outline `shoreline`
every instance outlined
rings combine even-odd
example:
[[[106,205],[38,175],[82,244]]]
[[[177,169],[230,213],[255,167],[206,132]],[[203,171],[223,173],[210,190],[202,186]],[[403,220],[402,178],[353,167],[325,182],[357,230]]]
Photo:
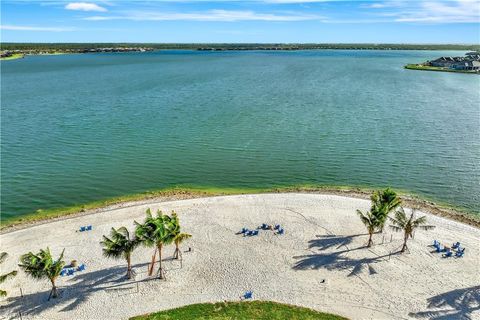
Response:
[[[227,196],[289,193],[335,195],[368,200],[374,189],[366,189],[350,187],[335,187],[286,187],[258,189],[208,188],[171,188],[114,198],[70,207],[45,210],[38,210],[34,213],[1,221],[0,228],[0,235],[56,221],[61,221],[83,216],[112,211],[122,208],[133,207],[146,204],[181,200],[207,198]],[[480,218],[471,213],[463,212],[455,208],[447,207],[417,196],[396,191],[402,201],[403,206],[413,208],[478,228],[480,228]]]
[[[458,70],[445,68],[428,66],[423,65],[419,64],[409,64],[404,66],[405,69],[412,70],[430,71],[443,72],[459,73],[470,74],[475,74],[479,75],[480,73],[480,72],[475,71],[463,70]]]

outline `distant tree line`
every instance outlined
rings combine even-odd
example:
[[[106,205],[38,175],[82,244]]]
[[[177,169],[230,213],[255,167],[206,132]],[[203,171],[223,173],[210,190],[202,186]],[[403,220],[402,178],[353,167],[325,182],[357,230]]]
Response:
[[[137,47],[157,49],[178,49],[201,50],[297,50],[320,49],[368,50],[459,50],[476,51],[480,50],[480,44],[378,44],[369,43],[347,44],[323,43],[314,44],[314,43],[303,44],[299,43],[5,43],[0,43],[1,50],[51,51],[82,50],[101,48],[133,48]]]

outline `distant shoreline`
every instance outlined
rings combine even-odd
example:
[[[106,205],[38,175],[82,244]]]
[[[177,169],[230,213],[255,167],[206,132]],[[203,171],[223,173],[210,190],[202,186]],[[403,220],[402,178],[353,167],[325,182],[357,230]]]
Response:
[[[86,215],[149,203],[230,195],[281,193],[297,193],[320,194],[337,195],[363,199],[369,199],[374,189],[365,189],[352,187],[316,186],[294,186],[289,187],[246,189],[234,188],[169,188],[138,194],[129,195],[68,207],[43,210],[38,210],[34,213],[20,216],[1,221],[0,228],[0,233],[6,233],[44,223]],[[405,206],[416,208],[433,214],[480,228],[480,217],[472,213],[463,212],[459,210],[441,205],[410,194],[395,191],[399,194]]]

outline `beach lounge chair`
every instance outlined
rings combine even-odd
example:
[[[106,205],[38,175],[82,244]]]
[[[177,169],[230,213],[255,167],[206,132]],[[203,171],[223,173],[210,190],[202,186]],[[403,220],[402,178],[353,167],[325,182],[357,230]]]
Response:
[[[67,271],[66,269],[62,269],[60,273],[60,274],[62,277],[66,275]]]
[[[450,249],[447,249],[446,253],[444,254],[443,255],[444,258],[450,257],[454,254],[453,253]]]
[[[257,230],[256,230],[252,231],[252,233],[253,237],[254,235],[258,235],[259,233],[259,231]]]
[[[242,227],[241,233],[244,234],[248,231],[248,229],[244,227],[243,229]]]
[[[268,229],[268,225],[264,223],[263,223],[260,228],[260,229],[264,230]]]
[[[77,271],[84,271],[85,270],[85,266],[86,265],[82,264],[81,265],[77,267]]]
[[[465,250],[465,248],[462,248],[464,249],[458,251],[455,253],[455,257],[459,258],[462,257],[463,257]]]
[[[84,226],[80,227],[80,230],[78,231],[82,232],[86,231],[86,227]]]
[[[433,241],[433,246],[435,247],[440,246],[440,242],[439,242],[436,240]]]
[[[282,228],[278,229],[278,233],[279,235],[283,235],[284,234],[284,230],[285,229]]]
[[[277,230],[281,228],[282,227],[278,224],[274,226],[274,230]]]
[[[439,244],[436,248],[436,252],[439,253],[444,251],[445,249],[440,245]]]
[[[253,294],[253,292],[251,291],[247,291],[243,296],[244,299],[251,299]]]
[[[88,225],[87,227],[86,225],[86,231],[91,231],[92,229],[92,225]]]
[[[452,249],[456,249],[460,248],[460,242],[456,242],[456,243],[452,245]]]

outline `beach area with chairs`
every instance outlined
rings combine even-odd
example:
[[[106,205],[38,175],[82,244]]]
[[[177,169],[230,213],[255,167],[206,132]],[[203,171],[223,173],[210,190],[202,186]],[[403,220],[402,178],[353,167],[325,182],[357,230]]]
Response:
[[[434,228],[430,230],[418,230],[408,242],[408,251],[400,253],[405,235],[390,229],[388,220],[384,230],[373,234],[373,244],[367,248],[368,234],[356,211],[370,209],[370,200],[333,195],[291,193],[224,196],[164,202],[127,203],[98,213],[49,222],[1,234],[2,251],[8,251],[9,257],[2,265],[3,270],[18,270],[17,276],[3,283],[1,288],[9,293],[1,302],[0,319],[118,319],[127,319],[132,316],[203,302],[267,300],[303,306],[353,319],[480,319],[480,273],[480,229],[424,212],[419,212]],[[102,236],[108,234],[112,227],[134,229],[133,221],[143,221],[147,209],[169,213],[174,210],[181,219],[183,231],[193,235],[181,248],[182,260],[174,259],[175,245],[164,246],[162,258],[167,280],[147,275],[153,249],[139,246],[132,254],[133,278],[125,279],[126,263],[122,260],[108,259],[102,255]],[[30,251],[34,252],[48,247],[55,258],[64,250],[64,259],[69,265],[63,268],[57,282],[59,298],[49,300],[50,284],[46,281],[37,281],[26,275],[18,266],[20,256]],[[405,208],[407,214],[412,210]]]

